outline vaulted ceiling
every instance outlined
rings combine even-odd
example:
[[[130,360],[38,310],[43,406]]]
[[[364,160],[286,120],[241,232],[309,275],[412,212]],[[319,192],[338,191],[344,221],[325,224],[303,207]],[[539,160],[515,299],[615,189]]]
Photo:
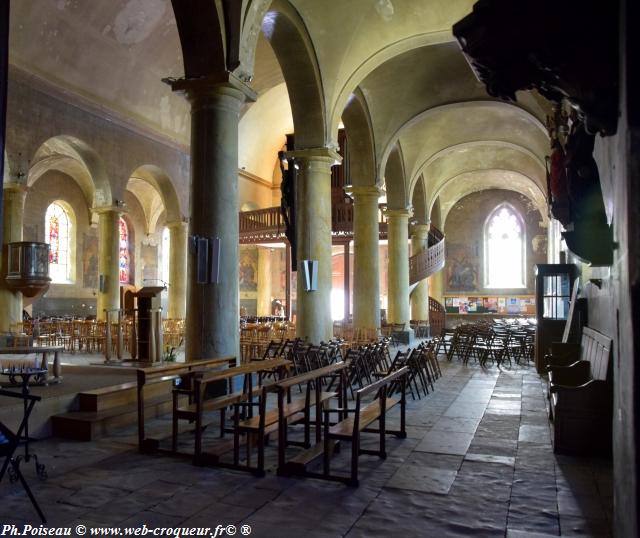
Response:
[[[361,156],[375,169],[369,178],[358,178],[359,182],[384,183],[396,205],[409,205],[418,178],[425,178],[421,194],[428,209],[439,197],[444,213],[462,194],[500,184],[529,196],[541,208],[544,203],[544,159],[548,144],[543,123],[548,110],[546,102],[536,94],[522,93],[517,105],[501,103],[489,97],[468,66],[451,34],[451,25],[469,12],[475,0],[272,0],[258,38],[251,86],[259,93],[257,103],[245,106],[240,126],[240,167],[268,180],[285,133],[295,129],[304,140],[302,116],[320,113],[325,132],[316,139],[325,144],[334,143],[338,124],[355,92],[361,102],[358,113],[368,116],[353,123],[370,128],[370,143],[355,145],[372,154]],[[14,66],[94,103],[98,107],[147,128],[185,147],[189,145],[189,106],[160,79],[183,76],[185,70],[174,13],[169,0],[112,0],[103,3],[78,0],[32,0],[12,3],[10,61]],[[299,94],[311,88],[287,69],[304,53],[317,74],[316,102]],[[392,165],[402,173],[388,174],[387,165],[392,154],[403,162]],[[295,24],[279,24],[285,14],[290,22],[295,14]],[[264,0],[242,0],[249,8]],[[286,32],[300,33],[298,41]],[[320,106],[320,111],[310,111],[311,106]]]

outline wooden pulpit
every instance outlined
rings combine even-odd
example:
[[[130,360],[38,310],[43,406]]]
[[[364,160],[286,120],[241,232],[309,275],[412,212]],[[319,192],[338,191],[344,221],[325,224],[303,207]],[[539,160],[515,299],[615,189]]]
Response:
[[[138,323],[137,332],[137,360],[143,362],[159,362],[162,358],[162,330],[161,307],[161,292],[167,289],[161,286],[150,286],[142,288],[133,294],[136,299],[137,305],[137,319]]]

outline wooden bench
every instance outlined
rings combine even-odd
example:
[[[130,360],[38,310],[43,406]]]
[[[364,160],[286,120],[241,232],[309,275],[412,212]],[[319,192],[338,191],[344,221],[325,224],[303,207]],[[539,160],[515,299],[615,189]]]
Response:
[[[177,451],[177,419],[185,419],[195,422],[195,429],[194,464],[200,464],[209,463],[220,464],[219,455],[204,454],[202,448],[204,428],[206,424],[204,412],[221,411],[221,434],[225,433],[225,412],[228,407],[244,402],[252,403],[253,397],[261,391],[262,387],[253,388],[253,375],[282,370],[290,366],[290,361],[281,358],[251,362],[235,367],[196,376],[194,381],[193,400],[185,407],[174,406],[173,424],[172,451]],[[231,387],[233,379],[239,376],[243,377],[243,390],[206,399],[207,387],[227,381]],[[248,414],[252,415],[251,408]]]
[[[227,357],[206,359],[181,363],[174,363],[137,369],[137,413],[138,435],[138,447],[141,452],[151,452],[159,450],[160,440],[146,437],[145,430],[145,397],[146,387],[169,380],[176,379],[181,375],[195,371],[210,368],[220,368],[226,366],[232,366],[236,364],[236,357]]]
[[[307,475],[306,467],[322,454],[324,447],[322,440],[322,428],[323,406],[330,396],[337,396],[340,408],[346,406],[347,398],[347,378],[348,364],[344,362],[340,362],[291,377],[276,383],[278,393],[278,474],[282,476],[301,475]],[[295,385],[306,384],[306,388],[304,412],[304,441],[299,444],[288,439],[288,427],[291,422],[288,414],[291,409],[291,390]],[[286,462],[286,446],[300,444],[305,450]],[[310,409],[315,406],[315,445],[311,446],[310,431]],[[327,390],[332,391],[334,382],[338,380],[334,392],[324,391],[322,382],[327,379],[331,380]]]
[[[356,392],[356,405],[352,415],[344,418],[334,425],[330,425],[330,413],[335,412],[342,414],[349,409],[325,409],[324,428],[324,465],[322,478],[344,482],[353,487],[358,487],[358,459],[361,454],[377,455],[382,458],[386,458],[386,434],[392,434],[401,438],[406,438],[406,427],[405,420],[406,400],[405,395],[406,379],[410,368],[406,366],[361,389]],[[349,477],[334,475],[330,474],[330,458],[335,447],[333,441],[339,442],[344,440],[351,441],[351,472]],[[400,430],[394,431],[386,429],[386,411],[400,403]],[[361,448],[361,434],[364,431],[379,433],[379,450],[369,450]],[[371,394],[375,395],[373,401],[367,403],[363,402],[364,398]],[[368,428],[374,421],[379,421],[379,426],[376,430]],[[391,396],[398,388],[400,392],[400,397]]]
[[[234,434],[234,466],[248,470],[259,476],[264,476],[264,447],[269,434],[278,431],[278,451],[279,469],[284,469],[285,451],[287,445],[300,445],[306,448],[310,447],[311,410],[316,407],[316,442],[320,443],[322,411],[325,402],[333,397],[340,396],[342,403],[344,394],[344,383],[339,384],[340,392],[322,391],[322,379],[339,375],[347,366],[343,363],[337,363],[278,381],[270,385],[263,386],[261,395],[257,404],[259,411],[257,415],[241,421],[239,418],[241,406],[251,406],[251,403],[236,403]],[[300,443],[289,440],[287,434],[288,425],[301,421],[304,425],[304,441]],[[246,437],[246,466],[240,466],[240,437],[243,433]],[[291,388],[306,383],[305,397],[295,399],[291,399]],[[274,391],[278,393],[278,408],[267,410],[268,395]],[[257,445],[258,453],[257,467],[251,467],[251,450],[254,443]]]
[[[554,451],[558,453],[578,455],[608,455],[611,450],[613,400],[611,364],[612,339],[605,335],[588,327],[583,327],[579,356],[575,354],[575,347],[565,347],[566,354],[548,357],[550,416],[554,424]]]

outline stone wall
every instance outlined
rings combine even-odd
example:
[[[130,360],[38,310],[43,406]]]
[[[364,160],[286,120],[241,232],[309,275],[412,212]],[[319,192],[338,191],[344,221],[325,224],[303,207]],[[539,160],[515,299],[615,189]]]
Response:
[[[541,226],[541,215],[528,198],[514,191],[491,189],[470,194],[458,201],[447,215],[443,231],[446,236],[446,264],[444,277],[446,294],[459,294],[472,293],[478,295],[522,294],[533,294],[535,290],[534,266],[538,263],[546,263],[546,229]],[[485,222],[490,213],[502,202],[508,202],[518,211],[525,222],[526,230],[526,252],[525,256],[526,278],[526,288],[508,289],[485,288],[484,252],[485,248],[484,235]]]

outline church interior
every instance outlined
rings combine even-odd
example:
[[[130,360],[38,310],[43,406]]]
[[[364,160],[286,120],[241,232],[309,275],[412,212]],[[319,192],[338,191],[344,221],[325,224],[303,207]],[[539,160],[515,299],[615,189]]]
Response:
[[[3,184],[0,199],[0,531],[27,525],[192,528],[224,526],[255,536],[372,536],[404,531],[415,536],[636,536],[640,535],[638,457],[640,369],[635,365],[640,327],[638,110],[631,97],[638,88],[631,23],[638,8],[626,0],[611,3],[486,0],[0,0],[0,132]]]

